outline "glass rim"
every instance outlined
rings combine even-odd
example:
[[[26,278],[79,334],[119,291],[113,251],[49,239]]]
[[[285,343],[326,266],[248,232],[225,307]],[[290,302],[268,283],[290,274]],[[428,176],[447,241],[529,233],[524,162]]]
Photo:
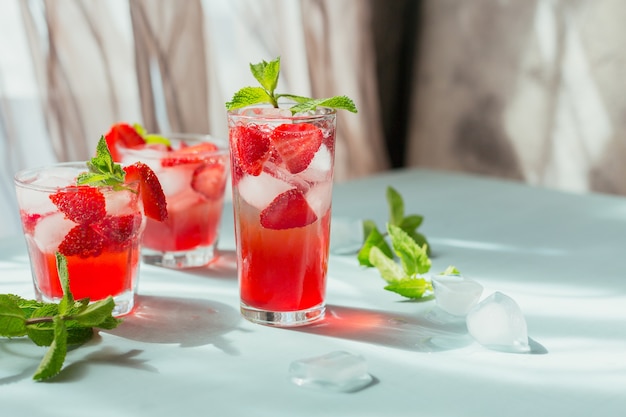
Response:
[[[260,120],[276,122],[287,121],[291,122],[296,121],[301,122],[312,121],[316,121],[333,118],[337,116],[337,110],[329,107],[319,106],[315,109],[313,114],[307,113],[297,113],[291,116],[281,115],[247,114],[241,114],[247,110],[269,108],[275,108],[270,104],[258,104],[227,111],[227,116],[234,119],[252,121]],[[285,107],[281,107],[278,109],[290,111]]]
[[[227,139],[219,138],[209,134],[191,133],[170,132],[168,133],[155,133],[155,135],[161,136],[166,138],[169,140],[178,142],[183,141],[198,143],[210,143],[216,145],[218,149],[213,151],[205,151],[196,153],[199,155],[208,157],[226,155],[229,153],[229,145]],[[172,152],[172,151],[153,149],[150,150],[151,155],[146,156],[145,149],[141,148],[118,148],[124,155],[128,155],[140,158],[141,159],[158,159],[163,157]]]
[[[14,184],[19,187],[44,192],[55,192],[62,188],[73,187],[78,187],[78,184],[71,184],[64,186],[54,186],[33,184],[27,180],[35,178],[36,174],[52,168],[70,168],[75,169],[77,173],[88,171],[87,161],[71,161],[67,162],[61,162],[44,165],[19,170],[13,175]],[[114,186],[105,185],[99,186],[85,184],[79,186],[87,186],[105,190],[114,188]],[[124,186],[129,186],[134,187],[134,184],[139,184],[138,180],[124,184]],[[119,164],[123,167],[124,165]]]

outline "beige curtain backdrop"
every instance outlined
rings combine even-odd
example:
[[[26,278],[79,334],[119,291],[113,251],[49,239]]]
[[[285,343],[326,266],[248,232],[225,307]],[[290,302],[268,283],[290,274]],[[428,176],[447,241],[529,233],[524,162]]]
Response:
[[[568,191],[626,194],[626,129],[625,39],[626,3],[621,0],[125,0],[1,0],[0,5],[0,222],[0,236],[20,233],[12,177],[17,169],[58,161],[85,159],[92,155],[98,138],[116,121],[140,122],[154,132],[179,131],[227,135],[224,104],[239,87],[255,84],[247,64],[280,56],[283,68],[279,91],[318,97],[346,94],[353,98],[361,111],[356,115],[340,112],[335,174],[338,182],[401,166],[432,168],[495,176]]]

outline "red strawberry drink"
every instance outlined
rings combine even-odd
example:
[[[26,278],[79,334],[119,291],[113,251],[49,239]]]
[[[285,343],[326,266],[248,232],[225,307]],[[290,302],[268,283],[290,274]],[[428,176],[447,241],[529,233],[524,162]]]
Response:
[[[63,294],[56,266],[55,253],[59,252],[66,256],[70,280],[70,289],[76,299],[85,298],[96,301],[113,295],[116,304],[114,315],[124,315],[132,310],[137,280],[139,260],[139,245],[145,222],[140,181],[130,178],[126,184],[107,186],[77,185],[77,176],[88,170],[85,162],[61,164],[45,168],[22,171],[16,174],[15,179],[18,203],[30,258],[35,290],[38,299],[50,302],[59,302]]]
[[[118,142],[117,151],[117,159],[124,164],[140,161],[150,166],[159,179],[168,203],[168,218],[164,223],[148,219],[143,239],[143,260],[148,263],[175,268],[199,267],[209,264],[214,258],[229,166],[227,144],[205,135],[178,134],[165,136],[167,143],[150,143],[142,142],[126,147]]]
[[[336,111],[324,108],[304,114],[292,115],[288,109],[245,108],[228,112],[233,187],[233,198],[242,315],[253,322],[281,326],[294,326],[310,323],[323,317],[329,247]]]

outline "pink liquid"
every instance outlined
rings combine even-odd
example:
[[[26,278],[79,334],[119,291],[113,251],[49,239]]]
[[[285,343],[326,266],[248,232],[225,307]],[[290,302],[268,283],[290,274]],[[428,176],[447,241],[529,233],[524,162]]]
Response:
[[[248,204],[240,198],[235,197],[235,204],[238,204],[239,214],[237,235],[238,239],[238,255],[242,260],[239,270],[241,298],[244,303],[255,308],[270,311],[299,311],[323,304],[325,294],[330,228],[330,208],[324,216],[308,226],[283,230],[273,230],[262,227],[259,221],[259,211]]]

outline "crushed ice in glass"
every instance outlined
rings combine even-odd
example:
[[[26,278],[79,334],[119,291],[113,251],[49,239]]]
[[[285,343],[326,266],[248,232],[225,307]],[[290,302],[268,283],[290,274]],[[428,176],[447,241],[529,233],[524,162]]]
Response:
[[[435,275],[432,279],[437,306],[448,313],[457,316],[464,316],[477,304],[483,291],[483,286],[477,282],[459,275]]]
[[[366,360],[361,356],[342,351],[336,351],[320,356],[297,360],[291,363],[289,369],[289,378],[294,384],[304,387],[343,392],[353,392],[358,390],[364,388],[372,382],[373,378],[368,372]]]
[[[330,252],[337,255],[353,255],[357,253],[363,244],[363,223],[361,219],[346,217],[332,217],[331,222]]]
[[[478,343],[490,349],[508,352],[525,353],[530,351],[528,340],[527,325],[523,314],[517,303],[510,297],[499,292],[495,292],[470,310],[466,318],[468,332]]]

